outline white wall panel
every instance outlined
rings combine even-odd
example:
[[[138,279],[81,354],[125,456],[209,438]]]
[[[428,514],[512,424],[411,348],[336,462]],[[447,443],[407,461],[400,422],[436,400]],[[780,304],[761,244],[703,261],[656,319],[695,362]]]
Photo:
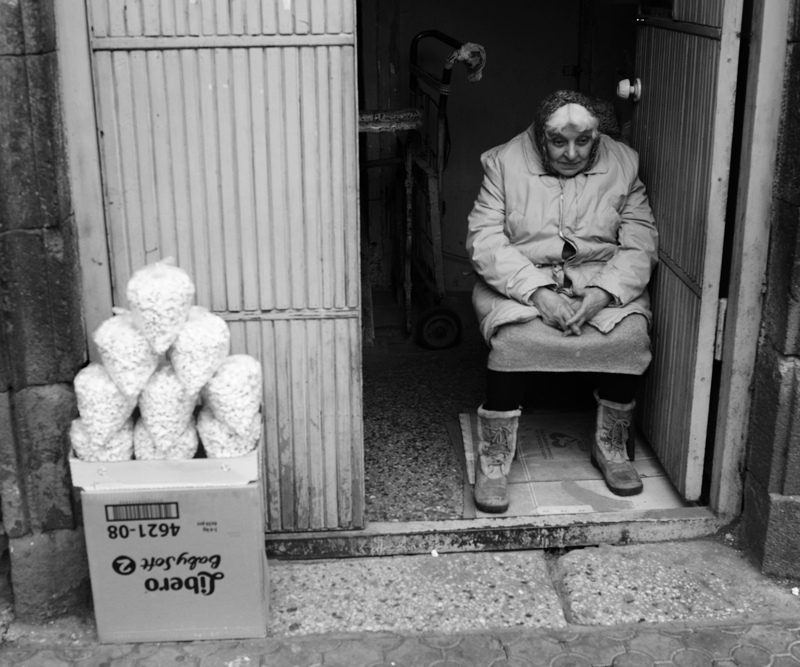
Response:
[[[92,29],[95,37],[184,36],[268,35],[289,34],[293,35],[354,33],[354,3],[342,0],[208,0],[90,0]]]
[[[360,378],[360,288],[358,244],[354,3],[346,0],[124,0],[89,0],[97,110],[115,305],[126,305],[124,289],[133,270],[169,255],[196,280],[198,303],[222,315],[231,327],[234,349],[260,358],[264,367],[266,467],[269,527],[273,530],[328,529],[361,525],[363,489]]]

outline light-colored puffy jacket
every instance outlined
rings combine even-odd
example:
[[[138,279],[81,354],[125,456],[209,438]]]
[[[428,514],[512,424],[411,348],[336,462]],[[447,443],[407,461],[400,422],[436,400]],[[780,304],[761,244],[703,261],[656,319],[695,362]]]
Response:
[[[613,296],[613,303],[599,312],[589,323],[607,334],[625,315],[637,312],[651,318],[646,288],[657,259],[657,231],[643,184],[638,177],[638,155],[633,149],[601,134],[595,164],[585,172],[569,179],[546,173],[534,143],[532,127],[508,142],[484,153],[481,158],[485,174],[480,192],[469,217],[467,249],[479,278],[473,293],[473,300],[483,334],[489,342],[499,326],[512,322],[523,322],[539,316],[538,310],[530,302],[533,292],[540,287],[558,287],[561,281],[553,276],[562,271],[572,284],[572,293],[578,297],[586,287],[601,287]],[[575,254],[564,263],[562,252],[565,242],[574,248]]]

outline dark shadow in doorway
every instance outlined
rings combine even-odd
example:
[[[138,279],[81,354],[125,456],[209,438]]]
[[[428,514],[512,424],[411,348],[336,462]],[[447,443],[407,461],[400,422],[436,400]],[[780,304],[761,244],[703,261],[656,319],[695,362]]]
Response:
[[[374,347],[364,347],[363,366],[366,514],[367,521],[427,521],[463,518],[463,475],[446,424],[465,411],[474,411],[483,399],[488,349],[479,332],[469,311],[465,311],[463,320],[465,325],[460,344],[447,350],[426,350],[405,337],[397,328],[377,329]]]

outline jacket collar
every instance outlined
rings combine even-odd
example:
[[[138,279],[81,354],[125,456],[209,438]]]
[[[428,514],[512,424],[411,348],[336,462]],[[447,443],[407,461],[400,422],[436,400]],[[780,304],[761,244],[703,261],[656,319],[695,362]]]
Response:
[[[523,141],[523,150],[525,157],[526,163],[531,174],[540,176],[553,175],[545,170],[542,161],[541,156],[535,144],[533,124],[531,125],[524,134]],[[593,166],[582,174],[607,173],[609,169],[609,162],[608,149],[605,143],[610,140],[603,135],[601,135],[598,148],[597,157]]]

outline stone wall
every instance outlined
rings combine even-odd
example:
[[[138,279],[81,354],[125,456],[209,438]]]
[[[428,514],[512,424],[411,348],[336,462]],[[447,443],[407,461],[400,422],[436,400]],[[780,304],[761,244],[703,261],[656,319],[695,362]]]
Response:
[[[800,577],[800,458],[800,0],[794,0],[794,19],[791,25],[773,200],[767,280],[762,320],[762,328],[754,379],[754,393],[748,442],[742,534],[750,550],[766,573],[794,577]]]
[[[0,5],[0,499],[3,527],[8,538],[16,616],[22,619],[41,620],[68,612],[88,601],[88,573],[82,534],[75,516],[69,475],[67,429],[77,410],[71,380],[86,361],[86,342],[82,326],[77,240],[70,205],[59,101],[53,0],[1,0]]]

